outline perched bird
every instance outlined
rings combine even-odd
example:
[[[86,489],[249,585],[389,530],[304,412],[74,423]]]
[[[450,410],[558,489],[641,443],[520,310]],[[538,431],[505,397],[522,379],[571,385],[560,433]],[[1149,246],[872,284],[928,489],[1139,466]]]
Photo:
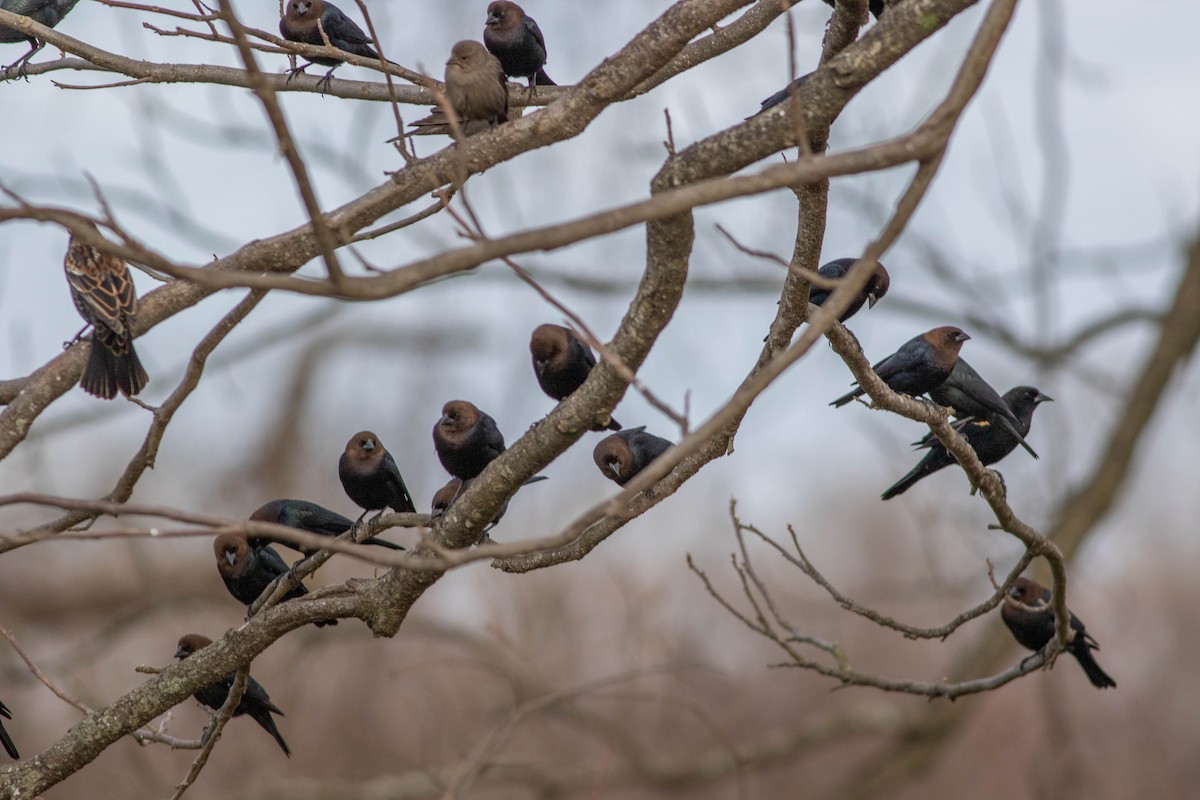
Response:
[[[786,101],[811,77],[813,73],[808,73],[797,78],[779,91],[762,101],[760,110],[746,119],[750,119]]]
[[[984,421],[969,420],[954,424],[956,430],[965,437],[985,466],[998,462],[1014,450],[1019,443],[1017,437],[1003,427]],[[957,462],[954,458],[931,433],[915,444],[919,448],[929,448],[929,452],[911,471],[881,495],[881,499],[887,500],[906,491],[921,479]],[[1016,431],[1023,436],[1028,434],[1033,414],[1039,403],[1054,400],[1032,386],[1018,386],[1005,393],[1003,400],[1010,408],[1017,420]]]
[[[884,0],[869,0],[869,10],[877,20],[885,10],[885,5]],[[835,0],[825,0],[826,4],[831,7],[835,7]]]
[[[325,40],[322,36],[322,28],[330,44],[343,51],[366,58],[379,59],[379,55],[372,47],[373,41],[357,24],[334,5],[324,0],[288,0],[285,15],[280,19],[279,29],[283,38],[289,41],[318,46],[325,46]],[[314,58],[309,62],[290,71],[289,78],[301,73],[314,63],[330,68],[318,85],[322,85],[327,89],[334,70],[344,62],[340,59],[322,56]]]
[[[79,0],[0,0],[0,9],[27,17],[42,25],[53,28],[73,9]],[[30,43],[31,49],[14,63],[5,67],[5,74],[14,67],[18,68],[17,77],[27,77],[27,67],[31,58],[45,46],[46,42],[33,36],[29,36],[11,27],[0,25],[0,43],[15,43],[24,41]]]
[[[439,461],[451,475],[465,481],[477,477],[487,465],[506,450],[504,439],[493,418],[467,401],[455,400],[445,404],[440,418],[433,428],[433,437]]]
[[[76,239],[72,233],[64,263],[65,272],[74,304],[85,321],[93,327],[92,348],[79,385],[88,393],[102,399],[113,399],[118,391],[127,396],[134,396],[144,388],[149,379],[133,347],[133,327],[138,307],[138,300],[129,269],[124,262]]]
[[[877,263],[874,274],[838,319],[843,323],[858,313],[865,301],[870,309],[885,296],[890,286],[890,275],[882,263]],[[840,258],[822,265],[817,274],[829,279],[843,279],[857,259],[852,258]],[[834,290],[813,288],[810,292],[809,300],[813,305],[821,306]]]
[[[0,722],[0,744],[11,758],[16,759],[21,758],[10,735],[4,728],[3,724]],[[0,717],[12,720],[12,716],[10,710],[0,701]]]
[[[496,0],[488,5],[483,39],[487,50],[499,60],[505,74],[512,78],[527,78],[531,95],[535,90],[536,85],[557,85],[548,76],[543,68],[547,60],[547,53],[543,34],[535,21],[517,4],[506,0]]]
[[[961,356],[955,363],[948,378],[928,393],[931,398],[940,405],[952,407],[957,418],[972,418],[979,421],[985,421],[1005,429],[1037,460],[1038,455],[1025,441],[1023,433],[1019,429],[1019,420],[1005,401]]]
[[[462,40],[454,45],[444,73],[446,98],[453,109],[464,134],[468,136],[485,131],[508,120],[508,90],[500,62],[479,43],[471,40]],[[412,123],[412,135],[432,135],[453,133],[444,109],[438,107],[431,109],[430,115]]]
[[[929,331],[908,341],[894,354],[873,365],[873,369],[893,391],[916,397],[938,386],[948,377],[956,361],[963,342],[971,337],[956,326],[943,326]],[[859,386],[853,391],[833,401],[830,405],[836,407],[845,405],[865,393]]]
[[[1022,577],[1015,581],[1001,607],[1001,617],[1019,644],[1033,651],[1041,651],[1055,636],[1055,615],[1052,603],[1052,592],[1033,580]],[[1071,612],[1069,626],[1075,635],[1065,649],[1077,659],[1092,684],[1098,688],[1116,688],[1116,683],[1096,662],[1091,651],[1100,649],[1098,643],[1086,630],[1085,625]]]
[[[247,676],[246,686],[232,716],[248,715],[273,736],[285,754],[290,757],[290,750],[277,727],[272,714],[284,716],[284,712],[272,703],[266,690],[252,676]],[[214,710],[219,710],[227,700],[234,681],[233,674],[200,689],[192,696],[201,704]],[[174,657],[182,661],[213,642],[209,638],[196,634],[186,634],[179,639]]]
[[[361,431],[353,436],[347,443],[338,465],[339,476],[344,489],[351,500],[364,509],[360,521],[368,511],[377,510],[379,516],[389,507],[398,512],[415,512],[416,508],[394,459],[371,431]]]
[[[561,401],[576,390],[585,380],[596,363],[596,359],[590,348],[565,327],[551,324],[541,324],[533,331],[530,344],[533,365],[538,382],[543,391],[553,399]],[[620,424],[610,418],[606,424],[598,424],[591,429],[596,431],[609,430],[620,431]]]
[[[246,537],[238,534],[225,533],[215,537],[213,544],[218,570],[230,594],[249,608],[269,586],[290,570],[280,554],[267,544],[252,549]],[[282,598],[281,602],[304,596],[308,591],[304,586],[299,584]],[[315,622],[318,627],[338,624],[336,619]]]
[[[274,523],[324,536],[335,537],[347,532],[354,524],[351,520],[319,505],[308,501],[289,499],[279,499],[266,503],[252,513],[250,520]],[[404,550],[403,546],[372,536],[361,543],[396,550]],[[315,549],[285,542],[278,542],[309,556],[319,551]],[[252,548],[272,543],[268,537],[249,537],[248,542]]]
[[[434,494],[431,505],[431,520],[436,519],[446,513],[453,503],[465,488],[466,484],[458,478],[452,478]],[[490,522],[485,532],[496,526],[507,511],[509,501],[506,501]],[[522,483],[523,487],[546,479],[546,476],[536,475]]]
[[[464,484],[459,478],[452,477],[448,482],[435,493],[431,503],[431,519],[435,519],[443,515],[462,491]],[[502,515],[508,504],[497,516]]]
[[[607,437],[597,444],[593,453],[594,461],[604,476],[623,486],[643,469],[668,449],[673,443],[660,437],[647,433],[644,425],[635,428],[622,430]]]

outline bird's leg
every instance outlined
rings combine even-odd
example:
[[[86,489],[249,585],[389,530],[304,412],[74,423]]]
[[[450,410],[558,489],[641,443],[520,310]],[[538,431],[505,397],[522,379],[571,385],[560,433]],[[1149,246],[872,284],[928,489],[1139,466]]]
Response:
[[[62,344],[64,350],[69,348],[74,344],[81,339],[83,334],[91,325],[86,325],[68,341],[64,341]]]
[[[535,74],[528,79],[528,88],[527,101],[531,101],[536,100],[537,95],[536,86],[536,71]]]
[[[385,512],[388,509],[386,508],[381,509],[371,518],[370,522],[374,522],[380,518]],[[364,514],[365,517],[365,511]]]
[[[336,65],[329,69],[325,76],[318,81],[317,86],[320,90],[322,94],[328,93],[333,73],[338,65]]]
[[[302,65],[290,69],[286,71],[288,76],[284,83],[288,83],[299,74],[303,74],[307,75],[306,70],[314,62],[309,62]]]
[[[31,49],[14,63],[5,67],[5,81],[9,80],[8,74],[15,66],[17,69],[16,78],[23,78],[28,82],[27,68],[30,60],[33,56],[45,46],[45,42],[37,39],[31,40],[33,45]]]

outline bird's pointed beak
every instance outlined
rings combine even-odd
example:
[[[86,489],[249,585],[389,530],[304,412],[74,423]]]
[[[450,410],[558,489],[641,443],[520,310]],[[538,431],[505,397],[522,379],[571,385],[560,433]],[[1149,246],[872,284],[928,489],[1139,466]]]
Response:
[[[873,293],[868,293],[867,297],[868,305],[868,309],[873,308],[878,301],[878,296]]]
[[[184,659],[189,655],[183,647],[179,647],[174,654],[174,658],[179,659]]]
[[[607,462],[607,466],[613,474],[615,478],[620,476],[620,465],[618,461],[613,460]]]
[[[490,26],[498,24],[500,20],[499,16],[493,13],[488,15],[486,21],[485,25]]]
[[[958,342],[964,342],[971,339],[971,336],[965,332],[960,331],[955,337]]]
[[[1034,399],[1039,403],[1044,402],[1053,402],[1055,399],[1043,393],[1039,392]]]
[[[230,566],[233,566],[236,562],[237,556],[234,551],[226,551],[223,555]]]
[[[369,440],[362,443],[362,449],[368,452],[372,452],[375,448],[375,443]]]

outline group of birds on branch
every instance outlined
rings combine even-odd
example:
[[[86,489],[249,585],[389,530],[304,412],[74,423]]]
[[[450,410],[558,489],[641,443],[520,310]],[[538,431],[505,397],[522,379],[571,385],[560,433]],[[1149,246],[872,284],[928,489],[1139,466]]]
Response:
[[[1050,398],[1032,386],[1017,386],[1000,396],[958,353],[970,336],[955,326],[941,326],[914,337],[872,369],[894,391],[916,397],[924,394],[955,413],[954,429],[964,436],[984,465],[994,464],[1020,446],[1037,459],[1027,439],[1034,410]],[[127,265],[71,234],[64,266],[74,305],[93,331],[91,349],[80,383],[85,392],[104,399],[137,395],[149,381],[132,345],[138,300]],[[507,77],[528,78],[529,86],[554,84],[545,73],[546,51],[541,29],[516,3],[498,0],[489,4],[483,44],[464,40],[455,45],[446,68],[446,96],[466,134],[507,120]],[[394,457],[370,430],[351,436],[339,461],[338,474],[347,496],[364,511],[356,521],[306,500],[284,499],[266,502],[249,519],[274,523],[333,538],[354,530],[370,511],[416,512],[416,507]],[[505,441],[494,419],[469,401],[446,402],[433,429],[435,452],[451,478],[433,497],[432,517],[443,515],[484,468],[505,450]],[[283,581],[291,582],[282,602],[308,593],[267,537],[221,534],[213,542],[218,571],[230,594],[248,608]],[[529,343],[536,380],[547,395],[560,402],[579,388],[597,363],[591,348],[569,328],[545,323],[534,330]],[[290,0],[279,29],[289,41],[333,46],[362,57],[379,58],[369,37],[337,7],[323,0]],[[592,431],[615,431],[595,445],[592,457],[603,475],[623,486],[673,444],[640,428],[624,429],[608,416],[593,423]],[[1001,617],[1021,645],[1038,652],[1053,639],[1055,627],[1051,591],[1028,578],[1018,578],[1003,602]],[[259,683],[250,677],[233,716],[249,715],[274,737],[285,754],[291,754],[271,714],[283,715]],[[881,496],[887,501],[956,460],[931,433],[914,445],[929,451],[919,463]],[[1096,643],[1073,613],[1069,622],[1074,635],[1067,647],[1095,686],[1105,688],[1117,685],[1092,658]],[[0,6],[53,27],[74,5],[76,0],[0,0]],[[840,316],[842,323],[887,295],[891,277],[880,263],[867,283]],[[195,699],[213,710],[224,705],[235,678],[231,675],[196,692]],[[419,133],[449,132],[451,123],[440,108],[413,125]],[[185,659],[212,642],[199,634],[187,634],[178,640],[175,658]],[[823,264],[818,274],[830,280],[843,279],[857,260],[846,258]],[[20,757],[11,737],[0,722],[0,744],[13,759]],[[330,67],[325,83],[341,60],[319,57],[293,71],[298,74],[313,63]],[[831,296],[829,289],[813,288],[809,300],[819,307]],[[830,404],[838,408],[865,394],[860,386]],[[403,551],[401,545],[373,536],[361,543]],[[28,38],[0,25],[0,43]],[[44,43],[32,39],[33,49],[16,64],[22,68]],[[782,101],[792,86],[768,100],[763,109]],[[481,535],[497,524],[507,508],[507,501]],[[884,12],[882,0],[870,0],[874,15]],[[11,719],[10,710],[0,702],[0,717]],[[318,626],[338,624],[331,619],[316,622]],[[297,547],[306,557],[318,551]]]
[[[441,106],[431,110],[430,115],[413,123],[410,135],[452,134],[456,124],[463,135],[473,135],[509,120],[508,78],[526,78],[531,96],[537,85],[556,85],[545,72],[547,53],[544,37],[537,23],[518,5],[508,0],[495,0],[488,5],[482,43],[472,40],[462,40],[453,45],[444,73],[445,102],[453,111],[453,120]],[[383,60],[373,47],[374,42],[357,24],[336,6],[324,0],[289,0],[279,31],[286,40],[320,46],[327,43],[341,50],[366,58]],[[330,68],[318,85],[327,89],[334,70],[343,62],[335,57],[317,57],[291,71],[292,75],[302,73],[313,63]]]
[[[445,100],[457,119],[453,123],[443,107],[432,108],[430,115],[413,123],[410,135],[452,134],[455,123],[464,135],[472,135],[509,120],[508,78],[526,78],[531,96],[537,86],[556,86],[545,71],[547,52],[544,37],[536,21],[510,0],[495,0],[488,5],[482,43],[465,39],[454,44],[444,71]],[[278,27],[284,40],[314,46],[331,46],[352,55],[383,61],[371,36],[337,6],[325,0],[289,0]],[[0,0],[0,7],[52,28],[57,25],[79,0]],[[44,41],[0,24],[0,43],[28,41],[32,48],[16,62],[4,68],[6,77],[15,66],[17,77],[25,76],[29,60],[45,45]],[[330,68],[317,84],[327,92],[334,70],[345,61],[335,56],[317,56],[289,71],[289,80],[314,64]]]

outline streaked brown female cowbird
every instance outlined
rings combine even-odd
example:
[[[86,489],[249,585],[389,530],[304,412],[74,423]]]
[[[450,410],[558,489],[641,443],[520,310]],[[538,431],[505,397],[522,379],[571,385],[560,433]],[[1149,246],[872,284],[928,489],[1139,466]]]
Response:
[[[961,356],[956,362],[948,378],[940,385],[929,391],[929,396],[940,405],[953,407],[956,417],[963,418],[969,417],[981,422],[985,421],[1005,429],[1037,460],[1038,455],[1025,441],[1018,419],[1005,401]]]
[[[457,116],[464,135],[474,135],[508,120],[508,90],[500,62],[479,43],[471,40],[462,40],[454,45],[445,69],[445,91],[447,99]],[[431,109],[430,115],[412,123],[413,135],[451,134],[452,130],[444,110],[439,107]]]
[[[85,321],[93,327],[92,347],[80,384],[86,393],[104,399],[113,399],[118,391],[127,396],[137,395],[149,381],[133,347],[133,325],[137,314],[138,300],[130,272],[124,262],[76,239],[72,233],[64,263],[65,271],[74,304]]]
[[[906,342],[896,353],[873,365],[873,369],[893,391],[916,397],[938,386],[948,377],[956,361],[963,342],[971,337],[956,326],[943,326],[929,331]],[[861,386],[829,404],[835,407],[843,406],[865,393]]]
[[[1014,450],[1018,444],[1017,438],[1005,428],[983,421],[972,420],[955,423],[954,428],[965,437],[985,466],[998,462]],[[919,448],[929,448],[929,453],[906,475],[881,495],[881,499],[887,500],[906,491],[922,479],[957,462],[939,441],[930,433],[915,445]],[[1032,386],[1019,386],[1008,391],[1003,397],[1004,402],[1009,406],[1017,420],[1016,431],[1023,436],[1028,434],[1035,409],[1040,403],[1053,400]]]
[[[331,45],[341,50],[366,58],[379,59],[379,55],[373,48],[371,39],[357,24],[334,5],[324,0],[288,0],[285,13],[280,22],[279,29],[283,38],[289,41],[317,46],[326,45],[321,32],[322,28]],[[334,70],[344,62],[340,59],[329,57],[317,57],[289,72],[289,78],[304,72],[313,63],[331,68],[320,82],[327,89]]]
[[[0,0],[0,6],[3,10],[27,17],[38,23],[51,28],[55,27],[77,3],[79,0]],[[35,37],[27,35],[11,27],[0,25],[0,43],[13,43],[25,41],[31,45],[31,49],[17,61],[4,68],[5,74],[14,67],[18,68],[17,77],[26,77],[28,62],[47,43]]]
[[[877,20],[885,10],[885,5],[884,0],[869,0],[869,10]],[[834,7],[835,5],[835,0],[824,0],[827,5]]]
[[[1049,589],[1030,579],[1022,577],[1015,581],[1001,607],[1001,617],[1017,641],[1023,646],[1036,652],[1044,648],[1055,636],[1055,615],[1052,603],[1052,593]],[[1071,612],[1069,626],[1075,635],[1065,649],[1077,659],[1092,684],[1098,688],[1116,688],[1116,683],[1096,662],[1091,651],[1100,649],[1098,643],[1086,630],[1084,624]]]
[[[0,744],[11,758],[16,759],[21,758],[10,735],[5,729],[2,723],[0,723]],[[0,701],[0,717],[12,720],[12,716],[10,710]]]
[[[544,71],[547,55],[543,34],[535,21],[517,4],[506,0],[496,0],[488,5],[483,39],[488,51],[498,58],[505,74],[512,78],[526,78],[532,95],[535,85],[556,85]]]
[[[349,440],[339,460],[339,476],[343,487],[350,499],[365,510],[360,519],[369,511],[377,510],[376,519],[389,507],[398,512],[415,512],[416,508],[394,459],[371,431],[360,431]]]
[[[289,499],[280,499],[268,502],[259,508],[250,516],[251,520],[279,524],[324,536],[335,537],[347,532],[354,524],[351,520],[319,505],[308,501]],[[361,543],[396,550],[404,550],[405,548],[377,537],[371,537]],[[277,542],[309,556],[320,550],[286,542]],[[249,544],[253,548],[261,544],[269,544],[273,541],[267,537],[249,537]]]
[[[251,548],[246,536],[224,532],[214,539],[213,546],[219,572],[230,594],[247,607],[251,606],[268,587],[289,571],[289,567],[279,554],[269,544]],[[281,602],[304,596],[309,591],[302,585],[298,585],[282,598]],[[318,627],[338,624],[336,619],[315,622]]]
[[[530,344],[533,365],[538,382],[543,391],[553,399],[561,401],[578,389],[596,364],[596,359],[591,349],[566,327],[550,324],[541,324],[533,331]],[[599,423],[591,429],[597,431],[608,430],[619,431],[622,426],[610,417],[607,424]]]
[[[253,719],[273,737],[287,756],[291,755],[289,748],[275,724],[272,713],[284,716],[284,712],[272,703],[266,690],[251,676],[247,676],[245,689],[232,716],[248,715]],[[203,705],[217,711],[224,705],[232,688],[235,676],[231,675],[202,688],[192,696]],[[182,661],[213,642],[209,638],[196,634],[186,634],[179,639],[174,657]]]
[[[493,418],[468,401],[455,400],[445,404],[440,418],[433,428],[433,437],[439,461],[451,475],[465,481],[477,477],[489,463],[503,453],[506,448],[503,437]]]
[[[643,469],[668,449],[673,443],[660,437],[647,433],[644,425],[635,428],[623,430],[604,438],[595,448],[593,454],[594,461],[603,475],[619,485],[623,486]]]
[[[839,318],[840,322],[844,323],[858,312],[865,301],[870,309],[886,294],[890,286],[890,275],[881,263],[877,263],[874,274]],[[851,258],[842,258],[823,264],[817,273],[826,278],[833,279],[843,279],[857,259]],[[809,301],[819,307],[829,298],[833,290],[814,288],[810,292]]]

